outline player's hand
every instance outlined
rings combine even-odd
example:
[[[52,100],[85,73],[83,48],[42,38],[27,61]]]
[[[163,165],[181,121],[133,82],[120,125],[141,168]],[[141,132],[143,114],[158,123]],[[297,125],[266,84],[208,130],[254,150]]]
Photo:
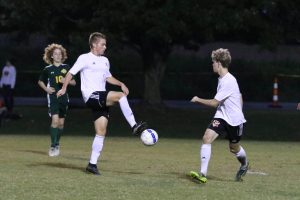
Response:
[[[123,94],[128,95],[129,94],[129,90],[126,86],[126,85],[122,83],[121,86],[121,90],[125,93]]]
[[[194,96],[191,100],[191,102],[195,102],[193,103],[198,102],[199,98],[198,96]]]
[[[297,110],[300,110],[300,103],[298,103],[297,106]]]
[[[55,89],[52,87],[48,87],[46,90],[48,94],[51,94],[55,92]]]
[[[59,97],[65,94],[66,92],[66,90],[64,89],[60,89],[57,93],[57,97]]]

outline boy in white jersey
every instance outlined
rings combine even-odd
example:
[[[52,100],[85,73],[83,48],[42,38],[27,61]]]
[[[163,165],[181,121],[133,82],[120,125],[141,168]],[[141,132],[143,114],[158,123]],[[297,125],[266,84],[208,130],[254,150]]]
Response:
[[[81,90],[83,98],[87,106],[92,109],[96,134],[92,146],[92,151],[89,164],[86,169],[87,172],[97,175],[101,175],[100,174],[97,168],[97,162],[102,150],[109,117],[109,111],[108,107],[113,105],[118,102],[119,102],[123,115],[132,128],[134,135],[139,135],[142,131],[146,129],[147,124],[143,122],[136,123],[133,113],[128,103],[127,96],[129,91],[125,84],[114,78],[110,72],[110,67],[109,60],[105,57],[103,55],[106,49],[106,35],[96,32],[91,34],[89,38],[90,52],[79,56],[76,62],[65,77],[65,81],[62,87],[62,89],[57,92],[57,97],[65,94],[67,87],[73,76],[80,72],[81,82]],[[106,91],[106,82],[121,87],[122,92],[110,91]]]
[[[17,74],[15,66],[11,63],[13,62],[12,60],[14,59],[9,59],[11,60],[7,60],[6,64],[3,69],[2,71],[2,75],[0,81],[0,88],[1,88],[4,99],[5,105],[7,109],[7,114],[6,114],[8,118],[12,116],[13,112],[14,104],[14,90],[16,82],[16,76]]]
[[[204,184],[207,180],[206,176],[211,153],[211,144],[219,135],[224,136],[229,140],[229,149],[237,158],[241,165],[235,177],[236,181],[241,181],[243,176],[246,174],[249,164],[247,160],[246,153],[242,146],[239,144],[243,131],[243,125],[246,121],[242,111],[242,98],[237,81],[233,75],[229,73],[228,68],[231,61],[230,51],[221,48],[212,52],[211,56],[213,63],[213,71],[219,75],[217,90],[217,93],[213,99],[203,99],[196,96],[191,99],[192,102],[216,108],[217,110],[213,119],[206,130],[203,137],[203,144],[201,145],[200,154],[201,163],[200,174],[191,170],[190,175]]]

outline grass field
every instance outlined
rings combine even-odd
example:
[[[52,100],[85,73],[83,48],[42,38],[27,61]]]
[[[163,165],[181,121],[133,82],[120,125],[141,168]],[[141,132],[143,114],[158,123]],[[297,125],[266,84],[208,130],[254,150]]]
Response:
[[[16,111],[23,114],[23,118],[16,121],[6,121],[0,129],[0,200],[26,199],[35,200],[60,199],[69,200],[87,200],[91,199],[112,200],[124,199],[137,200],[171,200],[218,199],[239,200],[271,200],[300,199],[300,145],[299,126],[300,114],[296,111],[268,110],[245,110],[247,120],[245,136],[242,143],[249,157],[251,169],[242,182],[234,182],[234,176],[239,166],[235,158],[228,150],[227,140],[218,139],[213,145],[207,184],[200,184],[192,181],[185,175],[191,170],[197,171],[199,166],[199,155],[200,139],[214,111],[210,109],[198,110],[168,109],[163,112],[149,110],[138,106],[133,108],[137,119],[146,120],[158,133],[160,137],[158,144],[152,147],[146,147],[142,145],[138,138],[131,136],[130,130],[117,106],[112,109],[110,122],[104,148],[99,165],[102,175],[98,177],[83,172],[88,162],[94,133],[90,111],[86,109],[71,109],[66,122],[65,132],[62,138],[61,156],[53,158],[47,156],[50,139],[48,131],[50,122],[46,107],[17,107]]]
[[[300,147],[298,143],[288,142],[265,142],[245,141],[243,145],[247,151],[251,166],[251,170],[245,177],[243,182],[234,182],[234,176],[238,167],[238,162],[227,150],[227,142],[223,140],[218,140],[213,145],[213,152],[209,170],[208,184],[200,184],[192,181],[185,174],[191,170],[198,170],[200,140],[188,139],[161,139],[154,147],[145,147],[136,137],[107,137],[99,166],[102,174],[101,176],[93,176],[84,172],[90,153],[90,148],[93,137],[84,136],[63,136],[62,141],[61,157],[48,157],[47,153],[49,140],[48,136],[0,135],[0,199],[10,200],[14,199],[47,200],[59,199],[82,200],[97,199],[101,200],[122,199],[138,200],[142,199],[149,200],[157,199],[166,200],[197,199],[264,200],[268,199],[272,200],[299,199],[300,193],[299,189],[300,161],[299,155]]]

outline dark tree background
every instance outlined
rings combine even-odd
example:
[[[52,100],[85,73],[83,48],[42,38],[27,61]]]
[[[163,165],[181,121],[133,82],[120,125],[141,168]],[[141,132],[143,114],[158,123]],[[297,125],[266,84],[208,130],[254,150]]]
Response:
[[[142,70],[144,74],[144,101],[152,105],[161,104],[162,100],[160,92],[160,85],[166,70],[166,61],[175,46],[181,46],[190,49],[197,50],[201,44],[216,41],[236,41],[249,44],[260,44],[262,48],[273,49],[280,44],[300,44],[300,2],[289,0],[284,1],[276,0],[247,0],[243,1],[237,0],[188,0],[184,1],[178,0],[87,0],[51,0],[47,1],[37,0],[0,0],[0,32],[14,35],[22,42],[27,42],[30,35],[38,33],[43,35],[50,41],[60,41],[71,48],[78,55],[82,53],[82,49],[87,49],[87,42],[88,36],[91,32],[98,31],[105,33],[112,43],[134,50],[140,57],[142,61]]]

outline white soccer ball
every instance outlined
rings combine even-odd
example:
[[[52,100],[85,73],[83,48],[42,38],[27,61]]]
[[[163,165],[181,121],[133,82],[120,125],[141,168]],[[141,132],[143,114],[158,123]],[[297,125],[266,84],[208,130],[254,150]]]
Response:
[[[144,145],[150,146],[156,144],[158,140],[158,135],[156,131],[152,129],[147,129],[143,131],[140,138]]]

